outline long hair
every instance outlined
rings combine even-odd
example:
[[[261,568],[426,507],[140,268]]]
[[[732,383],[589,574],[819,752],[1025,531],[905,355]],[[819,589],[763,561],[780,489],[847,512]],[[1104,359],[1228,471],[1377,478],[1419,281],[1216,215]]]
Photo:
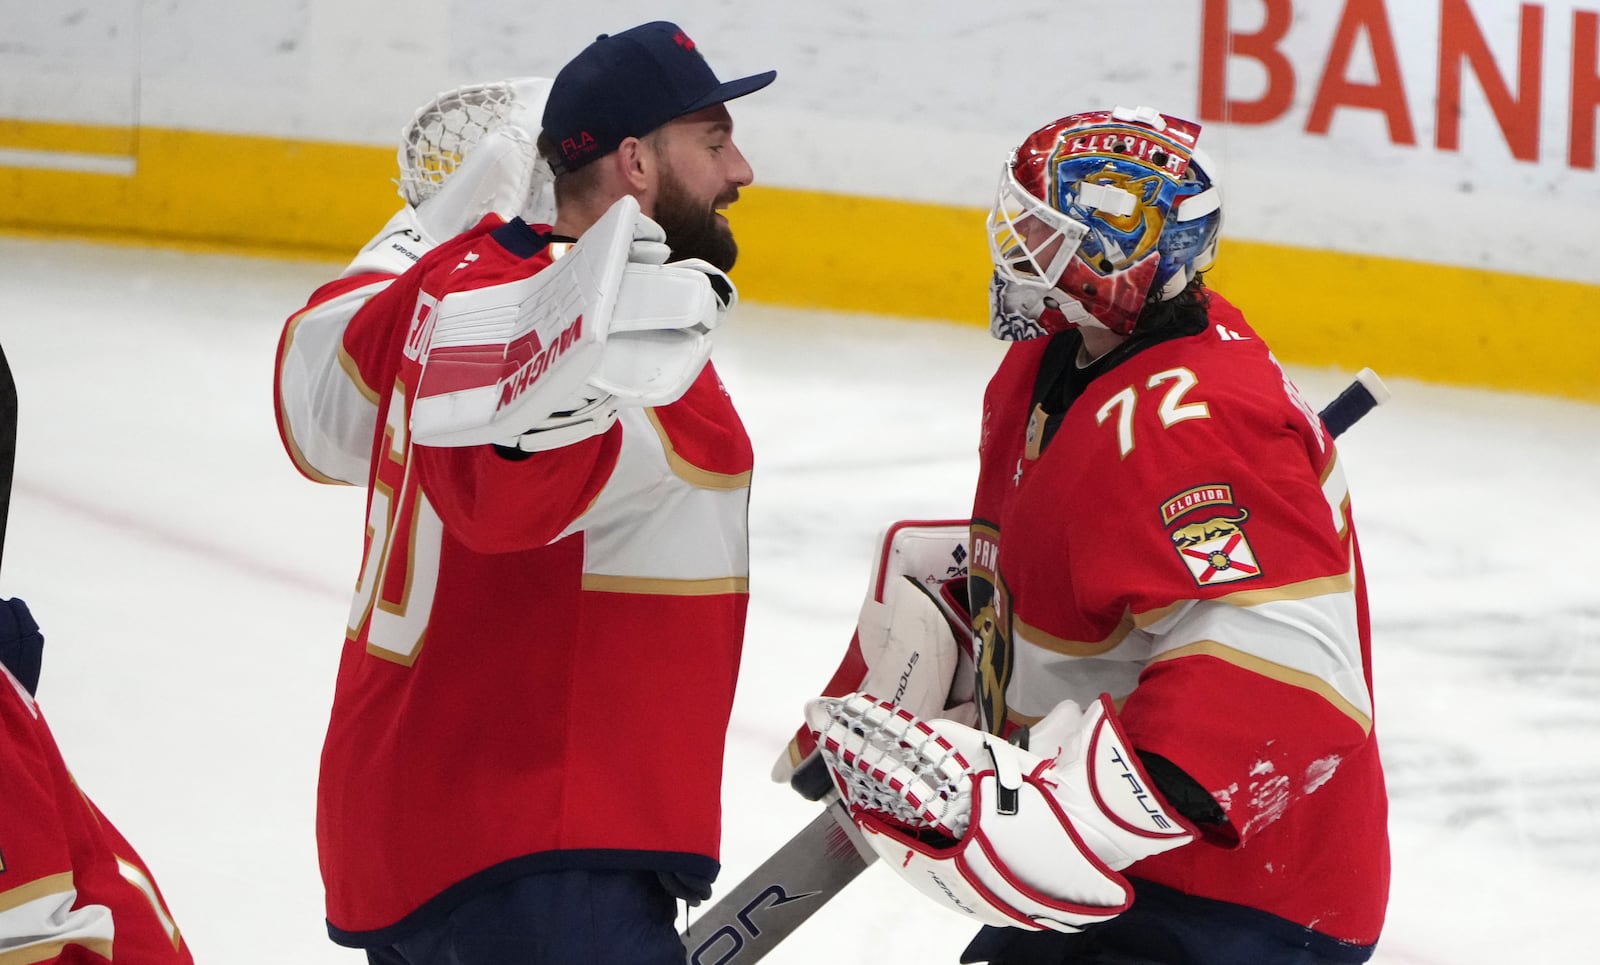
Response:
[[[1204,283],[1204,272],[1197,272],[1183,291],[1173,298],[1162,301],[1154,300],[1148,301],[1141,312],[1132,335],[1177,334],[1194,334],[1206,328],[1209,302],[1209,292]]]

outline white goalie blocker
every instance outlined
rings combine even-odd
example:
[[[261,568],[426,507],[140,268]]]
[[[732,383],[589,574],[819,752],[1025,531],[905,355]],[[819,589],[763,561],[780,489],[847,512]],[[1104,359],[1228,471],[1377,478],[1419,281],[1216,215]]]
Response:
[[[661,228],[641,213],[637,200],[626,195],[549,266],[531,277],[491,287],[452,293],[435,304],[420,298],[408,344],[418,352],[423,367],[411,416],[412,441],[429,446],[517,445],[529,451],[559,447],[602,432],[615,421],[618,407],[665,405],[680,398],[699,375],[711,353],[711,334],[736,301],[735,288],[719,270],[699,259],[663,264],[669,253]]]

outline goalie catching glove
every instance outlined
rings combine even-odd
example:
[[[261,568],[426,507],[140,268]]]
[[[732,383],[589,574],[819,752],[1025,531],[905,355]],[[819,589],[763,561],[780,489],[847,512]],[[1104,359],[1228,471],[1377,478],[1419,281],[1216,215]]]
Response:
[[[642,214],[636,199],[625,195],[555,261],[532,276],[499,285],[450,293],[437,302],[420,295],[413,323],[413,343],[422,367],[411,417],[412,441],[429,446],[504,445],[534,452],[566,445],[605,431],[615,422],[619,406],[662,406],[680,398],[702,371],[712,348],[710,335],[737,301],[734,287],[722,272],[700,259],[663,263],[670,255],[662,228]]]
[[[1136,861],[1190,843],[1196,831],[1158,796],[1123,733],[1107,695],[1084,709],[1064,701],[1028,732],[1032,750],[949,720],[926,720],[864,693],[840,698],[818,698],[807,706],[807,719],[817,735],[820,752],[867,842],[896,872],[937,903],[983,924],[1069,932],[1115,917],[1132,905],[1132,887],[1119,872]]]

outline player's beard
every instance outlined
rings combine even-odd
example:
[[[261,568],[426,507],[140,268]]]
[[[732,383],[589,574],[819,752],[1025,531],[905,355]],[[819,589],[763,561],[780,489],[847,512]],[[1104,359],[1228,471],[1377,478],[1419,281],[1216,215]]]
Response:
[[[716,204],[731,204],[737,197],[737,189],[730,189],[727,195],[707,201],[694,198],[669,168],[664,168],[652,218],[663,228],[674,259],[701,258],[725,272],[732,270],[739,249],[730,229],[720,221],[715,208]]]

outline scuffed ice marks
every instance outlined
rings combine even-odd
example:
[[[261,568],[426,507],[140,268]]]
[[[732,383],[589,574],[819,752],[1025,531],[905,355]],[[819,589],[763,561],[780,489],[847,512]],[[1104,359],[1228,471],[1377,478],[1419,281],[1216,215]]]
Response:
[[[1600,873],[1600,780],[1590,751],[1587,759],[1569,758],[1567,767],[1548,767],[1535,760],[1526,761],[1520,769],[1468,745],[1446,741],[1395,740],[1384,747],[1391,816],[1408,824],[1427,823],[1462,835],[1481,834],[1500,842],[1513,843],[1549,862],[1582,873]]]
[[[1307,794],[1313,793],[1330,779],[1335,774],[1342,759],[1335,754],[1315,761],[1307,768],[1303,792]]]
[[[1248,816],[1240,832],[1246,838],[1270,825],[1282,817],[1296,798],[1313,793],[1333,777],[1342,761],[1338,755],[1330,755],[1312,762],[1306,769],[1297,790],[1290,775],[1279,773],[1278,764],[1264,757],[1252,767],[1245,798]],[[1210,792],[1224,810],[1232,816],[1234,799],[1239,792],[1238,784]]]
[[[1250,816],[1241,829],[1241,836],[1247,838],[1281,818],[1287,809],[1292,798],[1292,783],[1288,776],[1276,774],[1276,767],[1271,761],[1261,760],[1252,768],[1248,796]]]
[[[1600,872],[1600,611],[1591,600],[1548,598],[1535,608],[1520,607],[1520,597],[1486,592],[1460,597],[1468,602],[1425,620],[1420,614],[1374,619],[1374,637],[1386,643],[1379,669],[1388,675],[1385,721],[1378,727],[1393,820],[1410,825],[1441,825],[1465,839],[1481,838],[1513,844],[1558,866],[1587,875]],[[1571,570],[1556,569],[1543,591],[1550,596],[1571,592],[1560,586]]]

